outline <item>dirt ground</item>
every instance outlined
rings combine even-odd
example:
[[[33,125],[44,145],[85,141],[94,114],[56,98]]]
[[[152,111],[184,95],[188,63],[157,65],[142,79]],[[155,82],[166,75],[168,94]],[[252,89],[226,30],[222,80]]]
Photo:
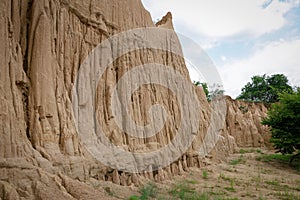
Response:
[[[300,200],[300,170],[290,166],[286,163],[271,159],[274,152],[258,149],[241,149],[239,153],[230,155],[224,162],[217,164],[211,164],[201,169],[195,168],[191,168],[189,172],[184,173],[183,175],[174,177],[172,180],[167,180],[162,183],[145,183],[145,186],[137,187],[132,186],[128,187],[117,186],[111,183],[105,182],[97,187],[103,187],[108,194],[118,199],[130,199],[134,200],[143,199],[220,199],[273,199]]]

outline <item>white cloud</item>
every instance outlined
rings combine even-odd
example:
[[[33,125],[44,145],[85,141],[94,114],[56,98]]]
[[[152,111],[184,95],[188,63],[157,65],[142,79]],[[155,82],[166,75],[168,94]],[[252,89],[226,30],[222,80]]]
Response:
[[[213,53],[217,54],[222,48],[223,42],[229,39],[228,37],[244,41],[249,40],[249,36],[253,37],[254,46],[250,44],[252,54],[246,57],[234,60],[223,52],[215,56],[221,59],[225,65],[217,67],[223,80],[225,92],[235,98],[240,93],[241,89],[246,83],[250,81],[252,76],[256,75],[281,73],[285,74],[293,85],[300,86],[300,59],[299,55],[300,49],[300,40],[296,39],[276,38],[272,38],[256,40],[266,33],[270,33],[282,28],[290,22],[285,18],[288,12],[293,8],[300,5],[300,0],[221,0],[143,0],[144,5],[152,14],[154,20],[160,18],[170,10],[173,14],[173,20],[176,31],[188,36],[199,42],[204,50],[212,49],[218,46],[219,50]],[[202,77],[194,77],[192,72],[192,79],[198,80]],[[259,45],[254,42],[260,41]]]
[[[228,60],[227,59],[226,56],[221,56],[221,60],[224,61]]]
[[[249,34],[257,36],[277,30],[284,26],[287,22],[284,16],[287,12],[298,4],[299,4],[299,0],[294,0],[284,1],[274,0],[268,5],[269,0],[265,1],[259,0],[225,0],[227,1],[219,0],[190,0],[186,1],[178,0],[143,0],[146,8],[149,9],[154,19],[161,18],[167,11],[171,11],[173,14],[175,24],[178,31],[184,33],[186,28],[199,34],[214,38],[234,36],[240,34]]]
[[[246,83],[250,81],[252,76],[257,75],[282,73],[286,75],[290,81],[294,86],[300,86],[300,59],[299,55],[300,49],[300,40],[283,41],[281,40],[279,41],[270,43],[264,47],[258,50],[252,55],[245,59],[235,61],[218,68],[221,76],[223,80],[224,86],[226,93],[235,98],[240,93],[241,89]]]

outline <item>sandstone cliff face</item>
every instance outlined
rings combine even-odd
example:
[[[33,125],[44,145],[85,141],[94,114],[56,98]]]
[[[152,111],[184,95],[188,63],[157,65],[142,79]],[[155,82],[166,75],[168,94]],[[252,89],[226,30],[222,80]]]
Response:
[[[232,153],[237,152],[240,148],[244,148],[251,147],[272,149],[272,146],[269,141],[270,141],[271,135],[267,126],[261,125],[261,120],[267,116],[267,110],[266,106],[262,103],[254,102],[246,102],[237,100],[233,100],[230,96],[225,96],[225,101],[226,107],[225,116],[226,116],[219,133],[220,137],[217,144],[214,148],[210,153],[209,157],[216,161],[224,159],[228,153]]]
[[[138,27],[155,27],[149,14],[144,8],[140,0],[93,0],[89,1],[79,0],[5,0],[0,2],[0,42],[1,46],[0,57],[1,72],[0,77],[0,195],[1,199],[32,199],[36,198],[47,199],[95,199],[105,195],[103,191],[95,190],[82,182],[90,178],[107,181],[112,181],[117,184],[125,185],[138,184],[140,175],[158,181],[177,174],[193,166],[200,167],[208,163],[207,158],[201,158],[197,153],[210,124],[211,109],[202,90],[194,87],[201,105],[199,112],[199,128],[191,148],[173,164],[155,172],[132,174],[122,172],[109,168],[93,158],[80,141],[74,121],[74,114],[78,108],[72,106],[73,99],[72,92],[80,66],[89,53],[102,41],[115,34]],[[104,127],[106,136],[117,146],[122,146],[132,152],[155,150],[171,142],[180,119],[180,111],[176,101],[176,97],[165,88],[157,86],[145,86],[133,94],[132,99],[133,118],[140,124],[147,123],[147,110],[149,106],[157,103],[163,105],[172,117],[158,134],[146,139],[134,138],[117,129],[112,120],[111,105],[111,89],[126,72],[142,64],[155,62],[171,66],[189,80],[184,61],[180,56],[167,52],[146,49],[131,52],[117,59],[100,80],[97,89],[97,109],[100,124]],[[260,117],[265,115],[266,109],[263,105],[242,103],[227,99],[227,117],[222,130],[222,138],[211,154],[216,157],[232,152],[238,146],[264,146],[268,135],[265,128],[259,124]],[[156,26],[172,29],[172,17],[169,12]],[[91,72],[87,72],[85,77],[89,78]],[[172,39],[165,37],[166,43]]]
[[[261,125],[261,120],[267,116],[267,109],[263,103],[248,102],[233,100],[229,97],[226,97],[227,109],[226,124],[225,131],[231,136],[235,139],[235,143],[240,147],[267,147],[271,148],[269,141],[271,136],[269,132],[268,127]]]

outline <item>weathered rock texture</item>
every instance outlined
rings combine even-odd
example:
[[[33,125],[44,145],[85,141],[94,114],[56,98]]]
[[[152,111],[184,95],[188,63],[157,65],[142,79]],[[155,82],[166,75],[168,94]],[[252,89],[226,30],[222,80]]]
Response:
[[[226,97],[227,109],[226,123],[225,132],[234,138],[236,143],[238,147],[266,147],[271,148],[270,142],[270,135],[268,127],[261,125],[261,120],[267,116],[267,109],[263,103],[252,102],[248,102],[233,100],[229,97]]]
[[[137,174],[128,174],[111,169],[100,163],[91,156],[82,145],[75,128],[74,119],[74,111],[72,105],[72,90],[80,65],[86,57],[100,42],[117,33],[137,27],[155,27],[150,16],[139,0],[2,0],[0,4],[0,68],[0,199],[95,199],[108,198],[103,191],[95,190],[83,182],[90,178],[108,181],[123,185],[138,184],[140,176],[159,181],[177,174],[193,166],[200,167],[208,163],[207,158],[200,158],[196,151],[201,144],[210,123],[211,109],[202,90],[195,87],[199,99],[201,103],[200,118],[200,125],[196,138],[190,150],[177,161],[166,168],[153,173]],[[131,138],[120,131],[114,131],[110,123],[111,117],[110,108],[110,89],[125,72],[136,66],[146,63],[154,62],[169,65],[188,78],[188,72],[182,58],[167,52],[144,50],[131,52],[115,61],[99,82],[97,92],[100,123],[107,128],[107,135],[114,144],[127,146],[131,151],[156,149],[168,143],[174,136],[174,128],[179,120],[175,97],[164,88],[146,86],[142,88],[133,95],[134,115],[138,123],[145,123],[147,119],[147,106],[157,103],[163,104],[173,118],[169,120],[163,130],[156,135],[146,140]],[[227,98],[227,117],[222,130],[222,138],[211,154],[219,159],[224,154],[234,151],[237,146],[265,146],[268,135],[265,128],[259,124],[260,117],[265,115],[266,108],[261,104],[238,102]],[[156,26],[172,29],[172,17],[169,12]]]

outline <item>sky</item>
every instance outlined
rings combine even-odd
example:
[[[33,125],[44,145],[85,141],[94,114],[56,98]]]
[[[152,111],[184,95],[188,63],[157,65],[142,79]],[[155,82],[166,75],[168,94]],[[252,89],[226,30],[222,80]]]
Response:
[[[190,38],[199,44],[209,56],[215,65],[221,77],[225,93],[235,98],[241,93],[241,89],[246,83],[251,81],[252,76],[265,74],[269,75],[281,73],[287,76],[292,86],[300,86],[300,0],[193,0],[142,0],[145,7],[151,14],[153,21],[157,21],[163,17],[169,10],[172,14],[175,31]],[[199,77],[194,77],[191,72],[191,79],[198,82]]]

